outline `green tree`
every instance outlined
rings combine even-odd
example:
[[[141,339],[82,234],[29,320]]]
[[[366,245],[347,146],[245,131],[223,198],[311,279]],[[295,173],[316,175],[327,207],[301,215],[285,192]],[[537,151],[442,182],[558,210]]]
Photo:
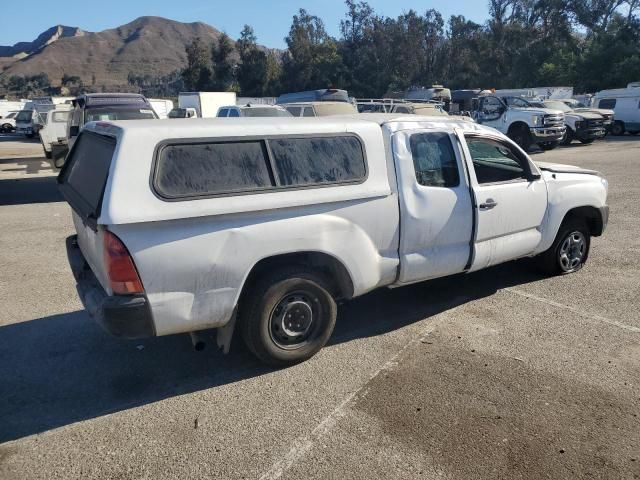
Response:
[[[211,60],[213,68],[212,83],[213,90],[224,91],[230,91],[234,89],[235,77],[235,71],[236,63],[233,57],[234,49],[231,39],[226,33],[222,33],[218,39],[216,44],[212,46],[211,53]]]
[[[212,74],[210,62],[210,57],[208,48],[204,45],[200,38],[196,38],[190,44],[186,46],[187,66],[182,73],[182,78],[186,89],[193,90],[207,90],[211,81]]]
[[[257,41],[253,28],[246,24],[236,44],[239,53],[240,61],[237,71],[237,79],[241,93],[246,96],[264,96],[267,90],[269,81],[268,68],[268,61],[267,54],[258,48]]]

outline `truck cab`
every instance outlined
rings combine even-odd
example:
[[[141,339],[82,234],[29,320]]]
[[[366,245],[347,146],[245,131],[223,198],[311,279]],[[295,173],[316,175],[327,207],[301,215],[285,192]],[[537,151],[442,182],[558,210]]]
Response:
[[[566,129],[564,115],[562,111],[543,108],[534,108],[525,98],[506,96],[502,97],[492,94],[480,96],[474,103],[474,111],[472,117],[480,124],[494,128],[505,134],[519,145],[523,150],[528,151],[532,144],[537,144],[544,150],[555,148],[564,137]]]

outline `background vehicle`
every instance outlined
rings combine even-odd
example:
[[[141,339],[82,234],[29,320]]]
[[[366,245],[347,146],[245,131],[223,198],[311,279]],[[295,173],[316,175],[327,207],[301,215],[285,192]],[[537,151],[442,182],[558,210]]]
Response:
[[[330,338],[336,319],[336,302],[353,298],[382,286],[395,287],[484,268],[521,257],[534,256],[541,267],[555,275],[579,271],[589,255],[590,237],[602,234],[608,219],[607,182],[594,171],[562,165],[535,164],[518,146],[497,131],[462,119],[370,114],[308,120],[287,118],[197,120],[173,123],[170,128],[154,128],[155,121],[90,123],[78,139],[58,180],[63,195],[71,205],[77,235],[67,241],[69,259],[81,299],[89,312],[112,334],[128,337],[165,335],[218,327],[218,343],[228,349],[236,323],[250,350],[261,360],[280,366],[302,361],[316,353]]]
[[[25,109],[17,113],[15,117],[16,124],[15,129],[16,133],[24,135],[30,138],[34,137],[34,109]]]
[[[15,118],[19,111],[14,111],[12,112],[7,112],[5,116],[0,117],[0,133],[10,133],[15,131],[16,125],[16,120]]]
[[[526,152],[534,142],[544,150],[555,148],[564,137],[566,129],[564,115],[561,111],[542,108],[533,108],[529,102],[522,98],[508,96],[502,97],[493,94],[480,96],[478,101],[474,101],[474,109],[471,116],[479,123],[495,128],[516,142]]]
[[[604,90],[596,93],[592,100],[592,106],[596,108],[601,108],[614,110],[615,114],[615,119],[610,132],[614,135],[621,135],[627,132],[634,135],[640,132],[640,87],[634,87],[632,83],[627,88],[623,89]]]
[[[349,103],[350,99],[346,90],[334,89],[321,89],[317,90],[298,92],[283,94],[276,99],[276,104],[304,103],[315,102],[342,102]]]
[[[168,113],[168,118],[197,118],[197,113],[195,108],[174,108]]]
[[[281,104],[293,117],[318,117],[358,113],[357,107],[351,103],[339,101],[338,102],[328,101],[323,101],[319,102],[301,102]]]
[[[168,114],[173,110],[173,101],[165,99],[149,99],[149,102],[159,118],[164,119],[168,118]]]
[[[611,130],[613,124],[615,112],[610,109],[605,109],[588,107],[587,105],[580,101],[572,98],[573,99],[558,99],[565,104],[575,112],[580,113],[586,112],[587,113],[594,113],[602,116],[604,120],[604,126],[607,133]]]
[[[413,88],[406,91],[404,98],[410,101],[430,101],[437,102],[442,104],[442,109],[447,112],[449,111],[451,100],[452,102],[452,95],[450,89],[446,88],[441,85],[434,85],[429,88],[420,87],[418,88]]]
[[[179,109],[193,108],[196,112],[198,118],[215,118],[220,107],[227,105],[234,105],[236,102],[236,92],[181,92],[178,99]]]
[[[292,115],[284,107],[273,105],[252,105],[248,104],[243,106],[225,106],[220,108],[216,117],[291,117]]]
[[[108,93],[82,95],[73,100],[72,107],[73,109],[68,121],[66,139],[56,143],[52,144],[52,163],[57,168],[61,168],[67,153],[72,147],[77,137],[86,124],[95,121],[133,120],[148,119],[158,119],[157,115],[146,98],[141,94]]]
[[[40,138],[46,158],[51,160],[52,156],[52,144],[56,143],[62,140],[66,139],[68,122],[72,112],[72,105],[66,104],[56,105],[54,110],[49,111],[46,119],[46,123],[39,133]]]
[[[595,139],[603,138],[605,134],[604,117],[596,113],[582,112],[575,112],[563,102],[558,100],[546,100],[542,102],[530,102],[532,105],[544,108],[563,111],[565,116],[565,120],[566,132],[562,142],[565,146],[571,144],[573,140],[578,140],[584,144],[591,144]]]
[[[430,116],[448,116],[448,114],[443,108],[443,104],[435,101],[413,101],[401,99],[393,99],[384,98],[380,99],[356,99],[357,110],[361,113],[400,113],[421,115]]]

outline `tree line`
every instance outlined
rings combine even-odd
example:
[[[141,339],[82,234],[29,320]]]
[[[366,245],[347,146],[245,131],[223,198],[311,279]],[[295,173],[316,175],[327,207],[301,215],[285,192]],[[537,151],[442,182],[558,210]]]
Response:
[[[623,87],[629,82],[640,80],[640,0],[488,0],[488,20],[480,25],[458,14],[446,19],[434,8],[421,13],[412,9],[395,18],[381,16],[365,1],[346,0],[346,10],[337,39],[329,35],[322,20],[303,9],[294,15],[286,41],[287,49],[282,53],[259,47],[252,27],[246,25],[235,43],[224,33],[214,45],[206,45],[198,38],[186,47],[188,65],[182,73],[183,87],[190,90],[232,90],[246,96],[273,96],[283,92],[332,87],[347,89],[352,95],[360,97],[379,97],[392,92],[401,92],[412,86],[427,86],[440,82],[451,88],[519,88],[535,86],[574,86],[576,92],[592,92],[606,88]]]

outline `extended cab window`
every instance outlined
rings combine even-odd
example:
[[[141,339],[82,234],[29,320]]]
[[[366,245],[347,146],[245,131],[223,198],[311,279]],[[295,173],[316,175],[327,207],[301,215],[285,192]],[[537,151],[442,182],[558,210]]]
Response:
[[[176,144],[163,146],[158,155],[154,180],[156,191],[165,198],[174,198],[200,196],[253,190],[270,187],[272,183],[269,171],[266,149],[263,141],[237,141],[229,142],[190,144]]]
[[[71,206],[82,218],[95,220],[99,217],[102,200],[116,143],[114,138],[97,134],[92,132],[82,132],[70,153],[70,157],[66,162],[58,178],[62,194]]]
[[[301,186],[332,183],[363,181],[366,176],[366,170],[364,154],[360,141],[356,137],[348,136],[336,137],[298,138],[282,138],[269,140],[269,145],[273,155],[275,166],[280,182],[284,186]]]
[[[493,140],[484,138],[467,137],[467,141],[478,183],[482,184],[511,181],[515,180],[528,178],[528,170],[524,165],[524,160],[519,157],[509,146]]]
[[[416,177],[419,184],[424,186],[445,187],[454,187],[459,185],[459,173],[455,154],[448,134],[441,132],[434,132],[432,133],[421,133],[415,134],[410,137],[410,145]]]

